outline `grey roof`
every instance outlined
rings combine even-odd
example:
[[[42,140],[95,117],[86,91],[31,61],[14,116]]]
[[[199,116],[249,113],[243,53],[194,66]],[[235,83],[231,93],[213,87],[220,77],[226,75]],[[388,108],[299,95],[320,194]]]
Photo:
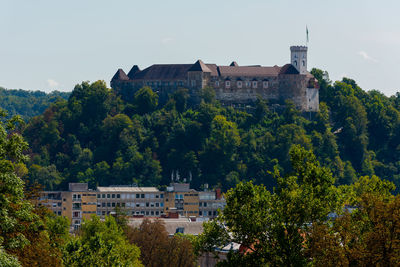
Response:
[[[135,74],[139,72],[140,72],[140,68],[136,65],[134,65],[129,72],[127,76],[131,79],[133,79]]]
[[[126,74],[122,69],[118,69],[118,70],[115,74],[112,79],[112,81],[115,80],[129,80],[129,78]]]
[[[161,192],[155,187],[138,187],[122,186],[112,187],[114,186],[110,186],[108,187],[97,187],[97,191],[100,192],[120,192],[124,193],[135,192],[133,193],[140,192]]]
[[[205,64],[203,61],[199,60],[192,64],[155,64],[141,71],[137,65],[133,66],[128,75],[120,68],[111,80],[153,80],[159,81],[186,80],[188,71],[200,71],[209,73],[213,76],[221,76],[228,79],[235,77],[249,77],[258,78],[275,77],[281,74],[300,74],[292,64],[287,64],[282,67],[277,66],[265,67],[259,65],[249,66],[239,66],[234,60],[230,66],[218,66],[215,64]],[[313,77],[311,74],[307,73],[307,77]]]
[[[287,64],[285,65],[281,68],[279,75],[280,74],[299,74],[298,70],[291,64]]]
[[[271,76],[275,76],[279,75],[280,67],[276,66],[272,67],[267,67],[245,66],[219,66],[218,69],[221,76],[250,76],[260,77]]]
[[[197,235],[201,234],[203,231],[203,222],[201,221],[191,221],[187,218],[170,219],[170,218],[166,219],[162,218],[152,218],[149,220],[160,220],[164,223],[166,230],[167,231],[169,235],[174,235],[176,232],[177,228],[184,228],[184,234],[188,234]],[[129,219],[128,225],[129,225],[136,228],[139,227],[145,218],[135,218],[133,219]]]
[[[187,72],[194,64],[156,64],[158,65],[153,65],[135,74],[134,77],[135,80],[139,79],[148,80],[187,80]]]

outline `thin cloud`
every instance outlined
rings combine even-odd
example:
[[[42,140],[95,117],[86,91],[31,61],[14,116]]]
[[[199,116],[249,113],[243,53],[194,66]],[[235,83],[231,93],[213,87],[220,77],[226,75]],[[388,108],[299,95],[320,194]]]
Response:
[[[379,62],[378,61],[370,56],[364,51],[359,51],[357,54],[361,56],[364,59],[368,61],[370,61],[375,63]]]
[[[172,42],[173,41],[175,40],[171,37],[166,37],[162,39],[161,42],[163,44],[167,44]]]
[[[47,81],[48,85],[50,88],[54,88],[59,86],[59,83],[56,81],[52,79],[48,79]]]

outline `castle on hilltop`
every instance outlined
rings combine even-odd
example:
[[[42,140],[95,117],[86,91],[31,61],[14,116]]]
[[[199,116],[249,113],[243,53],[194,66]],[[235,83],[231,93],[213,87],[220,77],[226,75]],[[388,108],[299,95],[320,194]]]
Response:
[[[159,95],[160,102],[166,102],[169,94],[180,88],[188,88],[192,102],[199,101],[199,90],[205,87],[210,87],[214,88],[217,100],[227,105],[251,105],[260,96],[271,104],[284,104],[285,100],[291,100],[301,111],[319,111],[319,86],[317,80],[307,70],[307,46],[290,46],[291,62],[281,67],[277,66],[267,67],[258,65],[250,66],[240,66],[234,61],[228,66],[219,66],[215,64],[205,64],[201,59],[192,64],[156,64],[142,70],[135,64],[127,75],[121,68],[116,72],[111,81],[111,87],[125,99],[131,99],[136,91],[145,86],[149,87]]]

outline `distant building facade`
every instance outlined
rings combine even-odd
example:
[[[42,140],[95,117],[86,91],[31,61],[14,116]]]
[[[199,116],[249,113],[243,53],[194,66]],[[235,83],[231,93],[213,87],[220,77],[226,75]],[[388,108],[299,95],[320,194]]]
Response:
[[[68,191],[46,191],[40,193],[40,204],[45,206],[52,210],[56,215],[60,215],[66,217],[70,220],[71,224],[75,229],[79,228],[81,224],[83,219],[89,219],[91,215],[96,214],[97,208],[97,203],[96,192],[88,189],[88,183],[70,183],[69,186]]]
[[[113,212],[118,208],[129,216],[145,216],[158,217],[164,214],[164,192],[160,192],[156,187],[141,187],[119,186],[111,186],[109,187],[97,187],[97,215],[103,217]]]
[[[226,202],[219,190],[213,191],[198,191],[191,189],[188,183],[173,183],[168,187],[166,191],[161,191],[154,187],[120,186],[115,186],[99,187],[95,190],[88,189],[88,183],[70,183],[67,191],[45,191],[40,193],[39,204],[48,207],[54,214],[67,217],[70,221],[72,227],[76,229],[80,227],[84,219],[89,219],[94,213],[103,218],[108,215],[115,214],[118,209],[129,217],[167,217],[176,218],[183,217],[192,218],[211,219],[217,216],[219,211],[225,207]]]
[[[319,86],[317,81],[307,70],[307,46],[291,46],[291,63],[280,67],[275,65],[271,67],[258,66],[240,66],[234,61],[228,66],[219,66],[215,64],[206,64],[200,60],[192,64],[157,64],[142,70],[135,64],[127,75],[121,68],[116,72],[111,81],[111,87],[125,99],[132,99],[135,92],[146,85],[159,94],[160,102],[165,102],[170,94],[179,88],[187,88],[193,102],[199,102],[199,92],[202,88],[209,87],[214,88],[218,100],[227,105],[247,105],[253,103],[259,96],[273,104],[284,104],[285,100],[292,100],[301,111],[319,111]]]

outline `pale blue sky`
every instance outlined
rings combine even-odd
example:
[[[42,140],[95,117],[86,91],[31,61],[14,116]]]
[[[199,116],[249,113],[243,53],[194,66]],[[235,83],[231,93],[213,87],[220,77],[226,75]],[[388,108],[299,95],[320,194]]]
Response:
[[[50,91],[54,89],[69,91],[78,83],[84,80],[94,81],[100,79],[109,81],[119,67],[128,72],[134,63],[143,68],[156,63],[191,63],[200,58],[205,62],[226,65],[235,60],[240,64],[282,65],[289,62],[289,45],[305,44],[305,26],[308,25],[310,37],[308,68],[316,67],[327,70],[333,80],[340,79],[343,75],[355,79],[361,87],[367,90],[376,88],[389,96],[400,90],[400,51],[400,1],[342,0],[329,1],[315,0],[240,0],[206,0],[202,1],[176,0],[114,0],[70,0],[66,1],[48,0],[0,0],[0,87]]]

